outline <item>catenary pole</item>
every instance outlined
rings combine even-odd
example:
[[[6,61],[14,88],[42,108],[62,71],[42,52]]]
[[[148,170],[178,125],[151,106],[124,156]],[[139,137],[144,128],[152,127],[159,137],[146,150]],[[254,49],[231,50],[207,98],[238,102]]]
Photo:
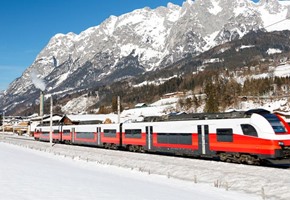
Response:
[[[4,135],[4,127],[5,115],[5,111],[3,109],[3,113],[1,114],[3,114],[2,119],[2,131]]]
[[[53,119],[52,121],[53,113],[53,99],[51,94],[50,103],[50,144],[52,147],[52,136],[53,132],[52,125]]]
[[[120,96],[118,96],[117,99],[117,105],[118,107],[117,106],[118,114],[118,123],[120,123]]]

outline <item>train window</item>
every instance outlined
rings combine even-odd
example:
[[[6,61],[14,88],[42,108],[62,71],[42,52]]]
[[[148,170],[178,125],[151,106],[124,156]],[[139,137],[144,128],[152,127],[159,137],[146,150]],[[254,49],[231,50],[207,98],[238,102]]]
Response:
[[[114,129],[104,129],[104,136],[107,137],[116,137],[116,130]]]
[[[284,126],[281,122],[279,118],[276,115],[272,114],[267,114],[262,116],[265,117],[271,125],[275,133],[285,133],[286,131],[285,127]]]
[[[59,133],[59,130],[54,130],[53,133],[55,134]]]
[[[69,134],[70,132],[70,130],[63,130],[64,135],[65,134]]]
[[[231,129],[216,129],[217,135],[217,141],[220,142],[233,142],[233,130]]]
[[[167,142],[170,144],[178,144],[178,135],[176,134],[168,134],[169,141]]]
[[[186,144],[191,145],[192,143],[192,134],[188,134],[184,133],[185,134],[179,134],[179,144]]]
[[[141,129],[126,129],[125,132],[125,137],[128,138],[141,138]]]
[[[93,132],[78,132],[77,134],[77,138],[79,139],[83,138],[81,139],[94,139],[95,136]]]
[[[257,137],[258,137],[258,134],[256,130],[252,125],[246,124],[241,124],[241,127],[244,135],[252,136]]]
[[[167,135],[169,134],[163,133],[158,133],[157,136],[157,142],[163,144],[168,144],[168,136]]]
[[[192,143],[192,135],[187,133],[158,133],[157,136],[157,142],[161,144],[186,144],[191,145]]]

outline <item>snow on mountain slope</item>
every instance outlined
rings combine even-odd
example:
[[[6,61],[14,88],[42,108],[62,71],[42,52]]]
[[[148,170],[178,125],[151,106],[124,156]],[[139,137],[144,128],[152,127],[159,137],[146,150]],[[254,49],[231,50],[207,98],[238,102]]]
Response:
[[[170,3],[165,7],[159,7],[155,9],[145,8],[136,10],[120,16],[112,16],[99,25],[85,30],[79,34],[72,33],[55,35],[38,55],[32,65],[24,72],[22,76],[11,83],[1,101],[4,106],[16,101],[21,101],[37,91],[32,83],[30,73],[34,70],[47,84],[48,92],[66,91],[89,87],[93,85],[110,83],[125,77],[135,76],[144,72],[167,66],[189,55],[197,55],[219,44],[241,37],[250,31],[264,28],[268,31],[286,29],[290,26],[288,18],[290,8],[285,0],[281,3],[276,0],[261,0],[258,4],[248,0],[186,0],[181,7]]]
[[[284,30],[288,27],[290,27],[290,21],[289,16],[290,18],[290,13],[289,8],[285,2],[281,3],[275,0],[268,1],[264,0],[261,0],[260,3],[258,10],[261,15],[262,21],[263,19],[264,26],[267,31]]]
[[[290,6],[290,0],[279,0],[279,3],[282,5],[286,6]]]

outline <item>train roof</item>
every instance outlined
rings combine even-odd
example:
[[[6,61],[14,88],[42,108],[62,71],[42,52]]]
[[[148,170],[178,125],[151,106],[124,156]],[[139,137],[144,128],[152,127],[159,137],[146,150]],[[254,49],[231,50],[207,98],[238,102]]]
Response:
[[[263,109],[250,109],[252,110],[244,111],[235,111],[219,113],[190,113],[172,114],[168,115],[168,119],[167,120],[171,121],[190,120],[196,120],[215,119],[225,119],[244,118],[248,118],[254,113],[262,115],[271,113],[267,110]]]

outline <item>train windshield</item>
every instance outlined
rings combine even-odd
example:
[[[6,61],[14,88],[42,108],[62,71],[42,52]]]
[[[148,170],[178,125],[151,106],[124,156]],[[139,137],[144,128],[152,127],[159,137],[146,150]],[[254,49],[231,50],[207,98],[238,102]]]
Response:
[[[286,133],[286,129],[282,122],[280,120],[276,115],[272,114],[267,114],[263,115],[269,122],[271,125],[275,132],[276,133]]]

